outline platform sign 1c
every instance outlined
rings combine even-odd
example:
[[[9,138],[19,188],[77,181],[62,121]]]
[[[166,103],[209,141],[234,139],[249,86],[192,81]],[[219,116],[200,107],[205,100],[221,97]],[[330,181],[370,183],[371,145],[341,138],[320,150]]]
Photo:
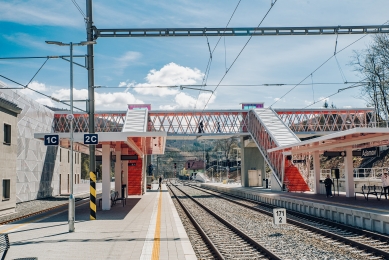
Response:
[[[47,146],[58,146],[59,144],[59,135],[45,135],[44,138],[44,145]]]
[[[286,209],[284,208],[274,208],[273,211],[273,223],[276,225],[282,224],[286,224]]]
[[[97,145],[98,143],[98,134],[84,134],[84,144],[89,145]]]

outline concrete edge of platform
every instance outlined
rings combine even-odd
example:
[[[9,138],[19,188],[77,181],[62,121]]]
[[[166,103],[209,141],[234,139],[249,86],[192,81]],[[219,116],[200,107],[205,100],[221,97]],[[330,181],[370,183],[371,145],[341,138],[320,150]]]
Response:
[[[170,195],[168,197],[169,204],[171,208],[175,224],[176,224],[177,232],[178,232],[182,247],[185,257],[186,260],[193,260],[197,259],[196,255],[189,239],[185,229],[179,216],[175,206]]]
[[[233,189],[230,187],[222,187],[210,184],[201,184],[201,187],[212,190],[221,191],[235,195],[276,206],[282,207],[291,210],[302,213],[319,217],[344,224],[361,228],[372,231],[389,235],[389,214],[381,214],[365,211],[367,210],[360,210],[352,209],[309,201],[305,201],[288,197],[283,197],[273,194],[269,194],[240,189]]]

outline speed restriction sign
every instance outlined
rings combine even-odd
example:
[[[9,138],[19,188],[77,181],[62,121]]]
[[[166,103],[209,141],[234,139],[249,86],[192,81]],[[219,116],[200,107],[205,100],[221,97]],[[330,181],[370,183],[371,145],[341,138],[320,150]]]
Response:
[[[286,224],[286,209],[284,208],[274,208],[273,211],[273,223],[277,225],[282,224]]]

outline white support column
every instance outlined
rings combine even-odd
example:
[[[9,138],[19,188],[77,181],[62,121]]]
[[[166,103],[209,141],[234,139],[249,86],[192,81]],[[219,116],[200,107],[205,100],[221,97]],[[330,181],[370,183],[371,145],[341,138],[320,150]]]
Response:
[[[111,205],[110,194],[110,158],[110,144],[104,144],[103,142],[102,149],[102,210],[110,210]]]
[[[128,165],[129,161],[128,160],[124,160],[126,161],[123,161],[123,175],[124,173],[123,180],[123,184],[127,185],[126,186],[126,190],[125,193],[126,191],[125,197],[128,197]],[[123,153],[124,151],[122,150],[122,153],[125,154],[128,154],[128,150],[126,147],[125,152],[126,153]]]
[[[354,186],[353,167],[353,162],[352,151],[352,147],[347,147],[346,150],[346,156],[344,157],[345,173],[345,181],[346,197],[353,197],[354,195]]]
[[[121,147],[121,142],[116,142],[115,152],[116,152],[115,172],[115,191],[118,191],[121,196],[121,169]]]
[[[319,194],[320,192],[320,162],[319,151],[314,151],[312,155],[313,155],[313,159],[314,177],[314,184],[313,182],[314,187],[313,187],[315,194]]]
[[[148,157],[147,155],[143,155],[142,158],[142,195],[146,192],[147,188],[146,184],[147,180],[146,182],[147,170],[147,157]]]

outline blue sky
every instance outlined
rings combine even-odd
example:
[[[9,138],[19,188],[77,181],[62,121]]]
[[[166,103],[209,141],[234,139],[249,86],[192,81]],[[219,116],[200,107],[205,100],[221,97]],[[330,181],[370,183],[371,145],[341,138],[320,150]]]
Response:
[[[329,36],[295,36],[253,37],[234,65],[230,67],[232,62],[247,41],[248,37],[230,37],[222,38],[214,53],[207,84],[212,85],[218,84],[228,67],[229,72],[221,84],[230,86],[220,86],[210,98],[209,93],[186,90],[149,87],[157,85],[201,84],[209,57],[206,37],[134,38],[99,38],[95,47],[95,85],[113,87],[96,89],[96,110],[125,110],[128,103],[152,103],[152,109],[193,109],[196,103],[197,109],[203,109],[208,99],[208,109],[237,109],[240,102],[265,102],[265,106],[270,106],[294,86],[235,86],[245,84],[299,83],[334,53],[335,35]],[[1,0],[0,5],[0,57],[69,55],[69,48],[44,44],[46,40],[77,42],[86,40],[85,27],[83,17],[70,0],[55,1],[45,0]],[[134,1],[116,0],[108,1],[94,0],[94,25],[99,28],[225,27],[238,1],[204,0],[191,1],[185,0]],[[325,26],[348,25],[377,25],[388,21],[387,11],[389,6],[388,0],[278,0],[261,26]],[[307,85],[298,86],[275,104],[274,108],[302,108],[335,92],[346,85],[312,85],[308,84],[325,82],[340,83],[344,82],[334,58],[306,80]],[[30,86],[50,96],[60,99],[69,99],[69,63],[59,59],[49,59]],[[230,23],[230,27],[256,27],[270,6],[271,0],[242,0]],[[0,74],[23,84],[27,83],[43,63],[44,59],[0,60]],[[336,56],[348,82],[361,80],[349,64],[354,51],[366,48],[373,39],[368,35]],[[366,107],[357,88],[331,97],[329,101],[339,107]],[[75,99],[87,99],[87,74],[85,69],[75,66],[74,88]],[[61,105],[43,96],[27,90],[22,91],[45,105],[61,107]],[[362,35],[343,35],[338,38],[338,50],[359,39]],[[86,47],[75,47],[74,54],[86,54]],[[219,37],[209,37],[210,48],[214,47]],[[0,78],[3,85],[14,87],[12,82]],[[81,7],[85,13],[85,0],[76,0]],[[320,102],[312,107],[320,107],[324,102]],[[84,107],[84,103],[77,103],[79,107]],[[208,89],[216,88],[208,85]]]

